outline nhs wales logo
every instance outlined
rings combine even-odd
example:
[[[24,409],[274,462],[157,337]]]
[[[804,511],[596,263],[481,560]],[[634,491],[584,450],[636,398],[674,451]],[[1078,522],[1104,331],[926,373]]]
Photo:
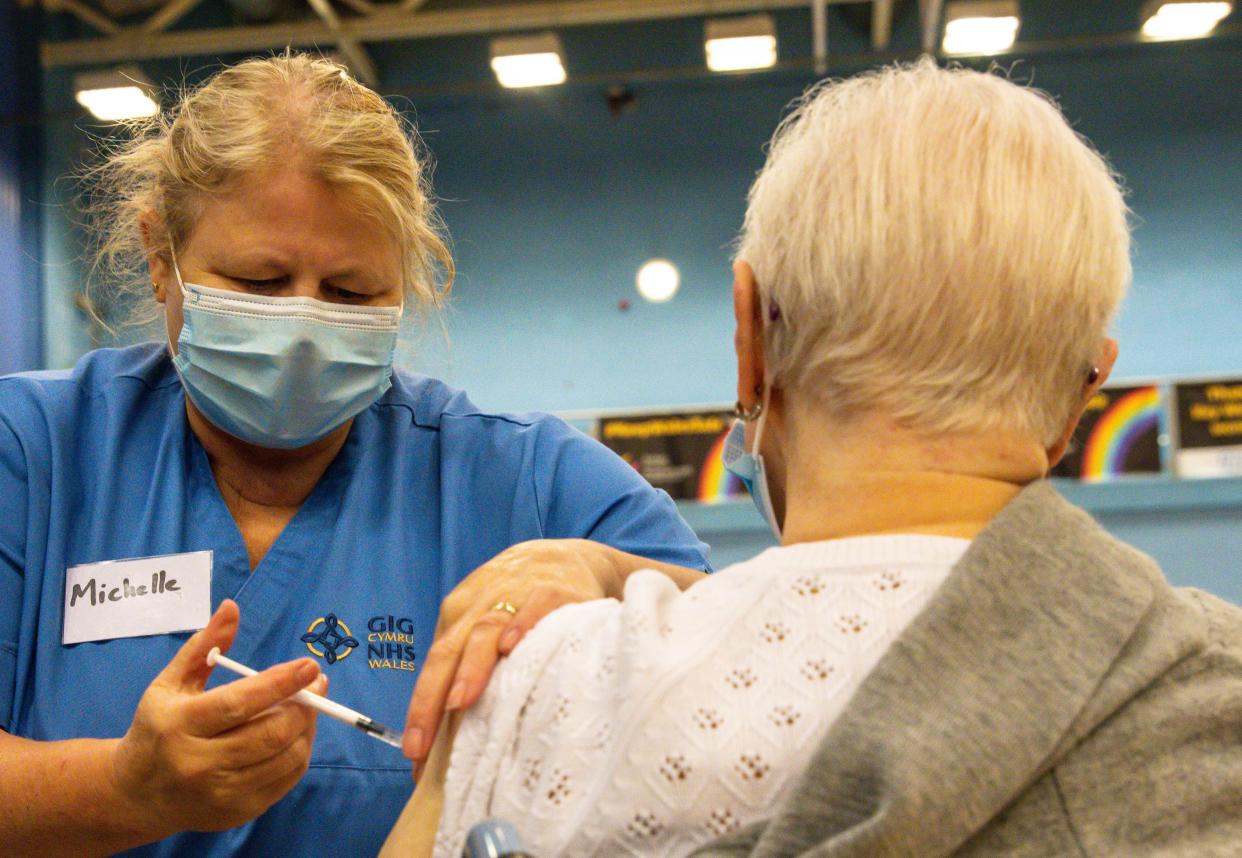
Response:
[[[315,620],[301,637],[301,641],[305,643],[311,653],[323,659],[330,665],[345,658],[359,646],[359,641],[354,638],[347,625],[334,614],[328,614]]]
[[[367,661],[370,669],[387,669],[417,671],[415,654],[413,621],[409,618],[395,616],[373,616],[367,623]]]
[[[414,625],[411,618],[384,615],[371,617],[366,624],[367,666],[373,670],[417,671]],[[340,662],[363,644],[342,618],[334,614],[327,614],[311,623],[301,640],[310,652],[330,665]]]

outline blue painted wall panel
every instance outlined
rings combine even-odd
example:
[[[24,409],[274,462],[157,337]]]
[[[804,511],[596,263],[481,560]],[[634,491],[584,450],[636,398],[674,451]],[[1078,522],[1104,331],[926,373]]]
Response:
[[[39,129],[34,120],[39,108],[34,11],[17,8],[17,3],[0,4],[0,66],[0,374],[37,368],[42,361],[38,234],[39,220],[34,210],[39,191]]]

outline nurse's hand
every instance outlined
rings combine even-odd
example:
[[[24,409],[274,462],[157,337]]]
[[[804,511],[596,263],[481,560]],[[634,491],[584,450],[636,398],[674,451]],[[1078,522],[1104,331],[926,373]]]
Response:
[[[319,694],[326,690],[326,680],[310,658],[289,662],[208,691],[203,690],[211,669],[204,659],[214,645],[226,650],[235,638],[240,614],[235,603],[225,600],[205,628],[192,636],[143,694],[130,728],[118,745],[113,761],[113,773],[119,793],[132,799],[134,810],[169,833],[185,830],[224,830],[254,819],[289,791],[307,770],[316,727],[314,711],[287,699],[307,686]]]
[[[442,602],[435,640],[424,663],[408,710],[403,746],[404,754],[415,762],[414,775],[416,780],[445,711],[467,709],[479,699],[499,658],[508,654],[538,621],[562,605],[609,597],[621,598],[627,576],[638,569],[658,569],[671,577],[682,589],[704,576],[703,572],[657,562],[586,539],[533,540],[512,546],[467,576]],[[515,614],[498,607],[504,603],[516,609]]]

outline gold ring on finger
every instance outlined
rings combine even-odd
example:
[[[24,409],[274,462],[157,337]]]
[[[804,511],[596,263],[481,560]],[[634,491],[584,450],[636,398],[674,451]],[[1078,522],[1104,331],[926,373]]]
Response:
[[[501,600],[492,606],[491,610],[495,611],[496,610],[504,611],[512,615],[517,613],[517,609],[513,604],[506,600]]]

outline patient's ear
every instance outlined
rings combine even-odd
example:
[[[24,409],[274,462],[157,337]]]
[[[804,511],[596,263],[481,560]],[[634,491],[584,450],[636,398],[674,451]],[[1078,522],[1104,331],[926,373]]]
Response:
[[[745,407],[751,407],[756,401],[756,391],[760,390],[764,381],[764,364],[762,334],[761,302],[753,270],[747,262],[738,259],[733,266],[734,279],[733,294],[736,326],[735,331],[735,349],[738,364],[737,399]]]
[[[1055,443],[1046,450],[1050,469],[1064,457],[1074,432],[1092,398],[1096,395],[1110,376],[1119,352],[1117,340],[1107,338],[1093,370],[1094,377],[1089,376],[1084,379],[1083,393],[1078,404],[1072,414],[1062,433]]]

